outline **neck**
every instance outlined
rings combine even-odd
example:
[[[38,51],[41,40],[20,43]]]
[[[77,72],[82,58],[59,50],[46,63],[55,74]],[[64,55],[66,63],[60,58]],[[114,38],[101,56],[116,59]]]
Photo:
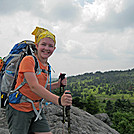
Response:
[[[37,55],[37,57],[44,66],[47,65],[47,59],[43,59]]]

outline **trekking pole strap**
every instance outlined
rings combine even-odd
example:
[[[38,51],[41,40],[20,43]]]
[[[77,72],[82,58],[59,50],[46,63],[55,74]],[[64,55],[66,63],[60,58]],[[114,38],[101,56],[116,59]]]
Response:
[[[61,101],[61,95],[58,99],[58,102],[60,106],[62,106]]]
[[[66,106],[66,109],[69,110],[71,109],[71,106]],[[71,92],[65,92],[65,94],[71,94]]]

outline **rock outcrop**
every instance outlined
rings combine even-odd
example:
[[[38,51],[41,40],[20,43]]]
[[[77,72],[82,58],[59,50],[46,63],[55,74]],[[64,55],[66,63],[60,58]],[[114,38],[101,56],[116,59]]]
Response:
[[[110,119],[107,113],[102,113],[98,114],[95,114],[94,116],[99,119],[105,123],[110,126],[114,125],[113,124]]]
[[[108,125],[99,119],[92,115],[84,111],[72,106],[71,109],[71,134],[120,134],[117,131],[113,129]],[[51,130],[53,134],[62,134],[63,129],[62,118],[62,107],[58,106],[52,104],[52,105],[45,106],[44,111],[46,115],[46,117],[49,123]],[[5,111],[2,109],[0,117],[0,134],[9,134],[7,127],[7,125],[5,119]],[[66,121],[64,125],[64,130],[65,134],[67,134],[67,127],[68,125]]]
[[[0,134],[9,134],[8,129],[8,128],[5,115],[5,109],[2,109],[1,107],[0,114]]]

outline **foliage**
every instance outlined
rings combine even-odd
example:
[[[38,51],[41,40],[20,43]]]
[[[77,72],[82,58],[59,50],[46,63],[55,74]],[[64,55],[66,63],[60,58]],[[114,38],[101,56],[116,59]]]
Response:
[[[83,109],[92,114],[95,114],[99,112],[99,104],[95,96],[91,95],[88,96],[86,101],[82,101],[80,97],[75,97],[73,100],[73,105],[80,108],[81,109]]]
[[[130,70],[122,71],[113,71],[105,72],[103,73],[99,71],[95,73],[86,73],[82,75],[72,76],[68,77],[68,85],[64,88],[71,90],[73,98],[73,105],[87,111],[88,112],[92,114],[95,114],[101,112],[106,112],[109,116],[111,119],[113,123],[113,128],[114,128],[122,134],[133,134],[134,132],[134,81],[134,69]],[[54,92],[59,95],[60,95],[59,89],[58,89]]]
[[[134,113],[128,112],[129,113],[125,112],[115,112],[113,115],[113,125],[114,123],[113,127],[117,130],[119,130],[117,131],[121,134],[134,134]]]
[[[92,114],[94,114],[100,112],[106,112],[109,116],[111,119],[113,123],[113,128],[114,128],[122,134],[130,134],[134,133],[134,105],[134,69],[130,70],[122,71],[112,71],[101,73],[103,72],[90,73],[86,73],[82,75],[80,75],[68,77],[68,85],[66,88],[71,90],[73,97],[73,105],[78,107]]]
[[[105,95],[109,96],[123,94],[123,95],[127,95],[132,98],[133,102],[134,100],[134,95],[133,97],[134,91],[134,69],[130,70],[122,71],[112,71],[101,73],[103,72],[90,73],[86,73],[82,75],[80,75],[68,77],[68,84],[67,88],[73,90],[71,91],[74,97],[78,96],[82,98],[83,99],[85,99],[89,94],[93,94],[97,96],[100,95]]]
[[[95,96],[91,95],[87,97],[86,110],[88,112],[92,114],[95,114],[99,112],[99,104]]]

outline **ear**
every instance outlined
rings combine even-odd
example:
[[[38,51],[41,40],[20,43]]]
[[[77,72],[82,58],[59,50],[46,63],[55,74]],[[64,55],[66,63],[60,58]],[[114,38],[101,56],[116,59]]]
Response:
[[[54,52],[56,48],[57,47],[54,47]]]
[[[37,43],[35,44],[37,51],[38,49],[38,44]]]

